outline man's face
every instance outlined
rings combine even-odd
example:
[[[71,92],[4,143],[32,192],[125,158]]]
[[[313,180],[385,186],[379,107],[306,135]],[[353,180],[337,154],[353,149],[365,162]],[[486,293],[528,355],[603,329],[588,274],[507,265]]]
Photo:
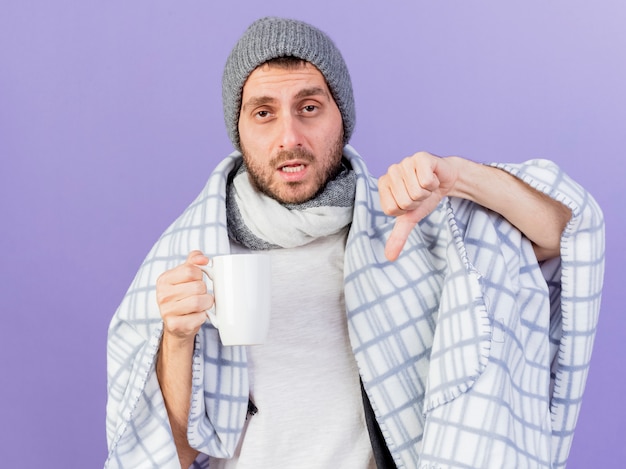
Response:
[[[299,67],[290,68],[262,65],[252,72],[244,85],[239,121],[239,132],[242,151],[252,184],[265,194],[283,203],[302,203],[314,197],[339,170],[343,145],[343,128],[341,114],[320,71],[308,62]]]

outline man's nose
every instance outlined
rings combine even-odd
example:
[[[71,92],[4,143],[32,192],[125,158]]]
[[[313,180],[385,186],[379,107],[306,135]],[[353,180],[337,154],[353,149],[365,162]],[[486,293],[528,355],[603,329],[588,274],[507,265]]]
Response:
[[[281,149],[287,150],[299,147],[303,145],[302,123],[295,116],[289,115],[285,115],[281,120],[279,139],[279,145]]]

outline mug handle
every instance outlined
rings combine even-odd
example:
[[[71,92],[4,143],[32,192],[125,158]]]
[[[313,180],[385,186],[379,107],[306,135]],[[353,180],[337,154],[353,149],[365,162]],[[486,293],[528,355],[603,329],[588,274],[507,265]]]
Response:
[[[213,326],[219,329],[218,320],[216,312],[215,302],[214,303],[213,307],[206,311],[206,313]],[[214,279],[214,270],[212,265],[208,265],[204,266],[200,265],[201,266],[197,266],[204,272],[212,282]],[[213,300],[215,301],[215,296]]]

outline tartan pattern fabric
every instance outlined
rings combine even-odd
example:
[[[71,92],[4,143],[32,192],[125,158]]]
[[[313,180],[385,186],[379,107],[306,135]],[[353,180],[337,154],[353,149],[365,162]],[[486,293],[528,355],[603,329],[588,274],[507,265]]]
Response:
[[[414,229],[399,259],[391,264],[384,257],[384,245],[394,221],[380,210],[376,183],[355,151],[349,145],[344,150],[358,177],[353,222],[345,249],[345,297],[350,338],[366,392],[396,464],[400,468],[565,467],[586,380],[600,304],[604,256],[604,226],[601,212],[592,197],[549,161],[537,160],[520,165],[497,165],[572,209],[572,217],[562,237],[562,258],[537,264],[530,242],[500,216],[463,199],[447,198]],[[240,156],[235,152],[218,166],[200,195],[163,235],[149,253],[115,315],[109,328],[107,427],[109,451],[106,467],[178,467],[176,452],[154,368],[162,327],[155,296],[155,280],[162,272],[184,261],[189,251],[198,248],[210,256],[229,252],[224,199],[227,177]],[[216,330],[208,323],[201,328],[196,340],[188,437],[191,444],[203,453],[227,458],[234,451],[247,413],[248,387],[245,347],[221,347]],[[194,466],[207,467],[208,459],[201,455]]]

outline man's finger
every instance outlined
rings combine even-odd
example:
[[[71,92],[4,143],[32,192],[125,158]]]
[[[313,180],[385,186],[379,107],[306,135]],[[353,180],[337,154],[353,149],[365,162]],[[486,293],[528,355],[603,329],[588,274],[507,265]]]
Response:
[[[394,226],[385,246],[385,255],[388,260],[395,261],[399,256],[411,232],[417,223],[400,218],[397,218]]]
[[[189,254],[187,258],[186,263],[190,264],[199,265],[204,265],[208,263],[208,258],[199,250],[194,250],[189,253]]]

